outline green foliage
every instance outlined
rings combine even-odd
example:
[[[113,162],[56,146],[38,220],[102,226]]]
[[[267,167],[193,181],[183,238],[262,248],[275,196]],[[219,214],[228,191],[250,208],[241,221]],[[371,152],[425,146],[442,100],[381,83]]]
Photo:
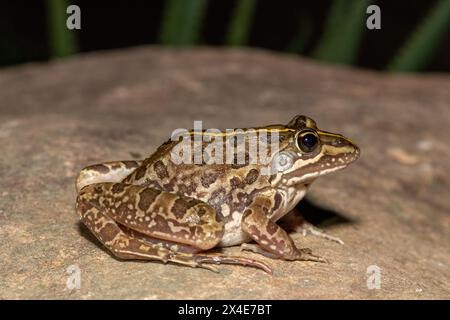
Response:
[[[206,6],[206,0],[167,0],[162,22],[160,36],[160,42],[165,45],[174,46],[190,46],[196,44],[199,40],[200,29]]]
[[[305,14],[301,14],[299,22],[299,25],[297,33],[289,45],[286,50],[291,53],[304,53],[305,48],[312,37],[314,29],[314,24],[310,16]]]
[[[317,59],[334,63],[343,64],[351,64],[355,63],[363,33],[366,28],[365,19],[366,9],[369,4],[369,0],[359,0],[355,1],[343,0],[334,0],[330,8],[324,30],[320,40],[312,55]]]
[[[255,10],[256,2],[255,0],[237,0],[232,16],[227,35],[226,44],[230,46],[241,46],[247,44],[253,18]]]
[[[316,46],[311,54],[313,58],[333,63],[344,64],[355,64],[362,38],[366,29],[366,7],[375,0],[333,0],[329,10],[322,34]],[[396,72],[417,71],[424,69],[430,61],[439,44],[449,30],[450,18],[450,0],[436,0],[435,4],[388,65],[387,70]],[[202,23],[209,0],[166,0],[160,27],[159,40],[162,44],[172,46],[191,46],[199,43]],[[52,58],[68,56],[78,51],[78,44],[75,32],[67,29],[66,25],[68,0],[46,0],[46,11],[50,54]],[[257,0],[236,0],[226,35],[225,44],[231,46],[238,46],[247,45],[257,5]],[[314,29],[318,28],[309,15],[300,12],[299,28],[297,34],[286,49],[289,52],[304,53],[306,45],[310,42]],[[18,56],[18,52],[14,52],[14,56]]]
[[[431,10],[406,42],[399,52],[393,59],[388,66],[388,71],[401,72],[418,71],[426,67],[439,44],[441,39],[446,35],[450,21],[450,0],[440,0],[435,4]]]
[[[68,56],[78,51],[78,46],[74,31],[68,29],[66,25],[66,20],[68,16],[65,9],[69,6],[68,0],[46,0],[46,7],[47,25],[49,40],[51,58],[55,58]]]

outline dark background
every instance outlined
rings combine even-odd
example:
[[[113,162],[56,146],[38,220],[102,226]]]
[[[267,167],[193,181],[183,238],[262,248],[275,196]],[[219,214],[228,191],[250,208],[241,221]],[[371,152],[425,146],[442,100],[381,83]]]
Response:
[[[77,44],[77,52],[85,52],[159,43],[162,22],[167,1],[160,0],[144,1],[123,1],[80,0],[66,2],[79,5],[81,9],[82,30],[74,31]],[[324,0],[302,1],[289,0],[281,1],[259,0],[254,7],[253,18],[249,28],[249,38],[244,45],[310,56],[316,46],[320,42],[328,12],[333,1]],[[50,42],[48,19],[48,1],[2,1],[0,5],[0,65],[4,66],[33,61],[45,61],[52,57]],[[371,1],[381,7],[382,30],[365,30],[353,65],[360,67],[383,70],[431,9],[439,1],[433,0],[402,1]],[[214,0],[206,3],[198,39],[194,45],[206,45],[221,46],[225,45],[226,32],[237,0]],[[450,50],[449,31],[440,40],[426,66],[417,71],[431,71],[450,72]],[[301,49],[292,48],[299,30],[304,31]]]

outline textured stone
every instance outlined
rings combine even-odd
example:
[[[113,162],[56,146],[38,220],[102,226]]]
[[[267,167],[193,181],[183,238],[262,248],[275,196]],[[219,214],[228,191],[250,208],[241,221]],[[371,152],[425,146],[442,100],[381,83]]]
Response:
[[[355,298],[450,298],[450,78],[446,75],[390,75],[318,64],[301,58],[260,51],[212,49],[173,50],[146,47],[118,51],[87,54],[47,64],[32,64],[0,70],[0,298],[133,298],[146,299],[179,298],[213,299],[262,298],[266,299]],[[344,246],[311,236],[293,235],[297,244],[329,259],[331,264],[277,261],[259,257],[276,269],[273,277],[253,269],[234,266],[221,266],[219,275],[205,270],[155,263],[125,262],[114,259],[78,221],[74,208],[75,196],[74,179],[82,166],[108,160],[137,159],[149,154],[177,128],[191,128],[194,120],[203,120],[204,127],[223,128],[243,127],[287,122],[295,114],[308,114],[325,130],[340,132],[354,139],[361,146],[362,156],[355,164],[343,171],[320,179],[313,184],[307,202],[298,207],[311,219],[322,223],[321,228],[345,241]],[[75,264],[81,269],[81,290],[66,289],[67,268]],[[371,264],[381,268],[381,289],[372,291],[367,288],[367,269]],[[251,253],[240,253],[238,248],[228,248],[228,253],[257,256]]]

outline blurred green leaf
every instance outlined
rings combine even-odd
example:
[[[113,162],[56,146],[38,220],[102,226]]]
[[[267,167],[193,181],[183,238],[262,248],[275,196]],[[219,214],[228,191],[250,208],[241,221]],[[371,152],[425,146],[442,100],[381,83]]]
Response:
[[[69,56],[78,51],[78,46],[74,31],[68,29],[66,25],[66,20],[68,16],[66,10],[69,5],[68,0],[47,0],[46,3],[47,28],[50,50],[50,54],[52,58]]]
[[[299,22],[299,25],[297,33],[287,48],[286,51],[293,53],[304,53],[305,48],[310,41],[312,37],[314,29],[314,25],[312,20],[310,16],[305,14],[301,14]]]
[[[398,72],[405,72],[418,71],[424,68],[430,61],[441,40],[449,30],[450,16],[450,0],[439,0],[433,7],[406,42],[389,64],[387,68],[389,71]]]
[[[351,64],[355,63],[363,34],[366,28],[365,17],[367,8],[369,4],[369,0],[359,0],[355,1],[341,0],[334,0],[329,10],[323,33],[319,42],[313,52],[312,56],[317,59],[334,63],[343,64]]]
[[[248,43],[248,39],[255,10],[256,2],[255,0],[237,0],[233,12],[228,31],[227,35],[226,44],[230,46],[240,46],[244,45]]]
[[[163,15],[160,36],[160,42],[165,45],[178,46],[187,46],[196,44],[199,39],[200,29],[206,6],[206,0],[167,0]]]

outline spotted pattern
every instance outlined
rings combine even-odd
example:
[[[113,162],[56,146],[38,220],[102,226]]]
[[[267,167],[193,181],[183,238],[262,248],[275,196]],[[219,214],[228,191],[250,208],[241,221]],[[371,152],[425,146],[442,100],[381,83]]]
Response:
[[[162,161],[160,160],[159,160],[155,162],[153,166],[154,166],[154,170],[159,179],[163,180],[164,179],[169,177],[166,167]]]
[[[147,211],[156,198],[161,192],[160,190],[157,190],[149,188],[145,188],[139,193],[139,197],[138,208],[143,211]]]
[[[259,175],[259,171],[256,169],[250,169],[248,173],[245,178],[245,182],[248,184],[253,184],[257,180]]]
[[[105,173],[109,172],[109,168],[106,165],[102,164],[96,164],[98,165],[94,165],[90,167],[90,170],[100,173]]]

